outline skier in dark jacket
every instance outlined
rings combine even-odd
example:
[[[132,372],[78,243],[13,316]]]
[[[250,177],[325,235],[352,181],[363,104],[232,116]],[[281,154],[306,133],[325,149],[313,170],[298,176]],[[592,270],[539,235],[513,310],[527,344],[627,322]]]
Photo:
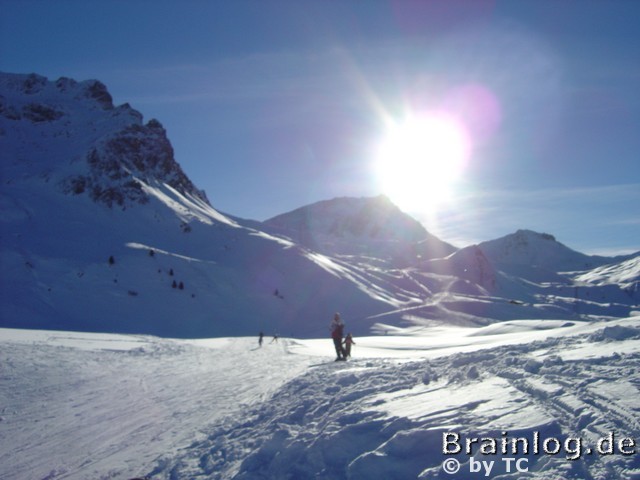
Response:
[[[337,356],[336,361],[341,360],[346,360],[346,353],[342,345],[342,340],[344,329],[344,324],[341,319],[339,313],[336,313],[330,327],[331,331],[331,335],[333,340]]]

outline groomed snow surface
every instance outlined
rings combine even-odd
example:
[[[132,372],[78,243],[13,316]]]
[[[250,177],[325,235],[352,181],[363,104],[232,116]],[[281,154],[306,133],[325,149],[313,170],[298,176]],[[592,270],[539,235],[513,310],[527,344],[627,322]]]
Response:
[[[511,321],[482,328],[434,327],[414,336],[385,336],[357,338],[350,362],[334,362],[332,340],[266,339],[261,349],[256,338],[227,338],[189,341],[140,336],[0,329],[0,477],[4,480],[45,479],[127,479],[147,476],[151,479],[455,479],[482,478],[519,479],[640,479],[640,315],[625,319],[592,323],[540,320]],[[503,454],[499,449],[512,438],[530,442],[528,455],[521,449]],[[446,434],[457,434],[462,453],[442,454]],[[475,438],[473,457],[465,452],[465,440]],[[479,448],[489,449],[493,438],[499,454],[481,454]],[[448,451],[455,450],[454,436],[448,435]],[[451,475],[442,469],[445,460],[447,468],[460,469]]]

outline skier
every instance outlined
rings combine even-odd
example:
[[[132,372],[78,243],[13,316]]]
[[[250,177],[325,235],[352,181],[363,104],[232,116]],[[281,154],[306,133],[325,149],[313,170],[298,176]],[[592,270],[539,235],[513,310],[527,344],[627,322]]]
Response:
[[[346,360],[346,353],[343,348],[342,343],[342,339],[344,328],[344,324],[340,318],[340,314],[336,312],[334,316],[333,320],[330,326],[331,334],[334,344],[337,356],[336,361],[342,360]]]
[[[346,358],[350,358],[351,356],[351,346],[356,344],[353,340],[351,332],[350,334],[349,332],[345,339],[344,344],[345,350],[345,354]]]
[[[261,347],[263,343],[263,339],[264,335],[262,331],[259,334],[259,347]]]

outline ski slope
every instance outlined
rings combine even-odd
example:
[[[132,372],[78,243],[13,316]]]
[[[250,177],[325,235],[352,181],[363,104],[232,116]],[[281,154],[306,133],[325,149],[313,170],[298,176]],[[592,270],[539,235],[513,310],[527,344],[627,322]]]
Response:
[[[606,322],[579,322],[528,320],[511,321],[482,328],[435,327],[411,336],[384,336],[357,338],[350,362],[334,362],[331,339],[266,339],[261,349],[255,337],[222,338],[207,340],[177,340],[143,336],[0,329],[0,479],[127,479],[144,476],[155,479],[286,479],[529,478],[640,479],[640,457],[629,441],[640,442],[640,316]],[[562,450],[555,453],[492,455],[443,454],[443,433],[456,431],[461,438],[527,438],[556,439]],[[457,460],[460,470],[451,476],[443,471],[443,461]],[[599,439],[605,451],[612,434],[616,451],[608,455],[596,451]],[[525,459],[520,473],[503,458]]]

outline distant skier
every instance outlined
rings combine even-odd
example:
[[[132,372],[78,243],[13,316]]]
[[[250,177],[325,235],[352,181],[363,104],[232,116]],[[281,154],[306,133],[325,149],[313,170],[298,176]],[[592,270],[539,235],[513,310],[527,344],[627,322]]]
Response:
[[[342,345],[342,340],[344,329],[344,324],[341,319],[340,314],[336,312],[334,316],[333,320],[330,326],[331,332],[331,336],[333,340],[337,356],[336,361],[342,360],[346,360],[346,353]]]
[[[261,347],[263,343],[264,332],[263,334],[262,330],[259,334],[259,347]]]
[[[273,342],[277,343],[278,341],[278,334],[274,334],[272,341],[269,343],[275,343]]]
[[[349,332],[345,339],[344,343],[346,358],[350,358],[351,356],[351,346],[356,344],[353,340],[351,332],[350,334]]]

